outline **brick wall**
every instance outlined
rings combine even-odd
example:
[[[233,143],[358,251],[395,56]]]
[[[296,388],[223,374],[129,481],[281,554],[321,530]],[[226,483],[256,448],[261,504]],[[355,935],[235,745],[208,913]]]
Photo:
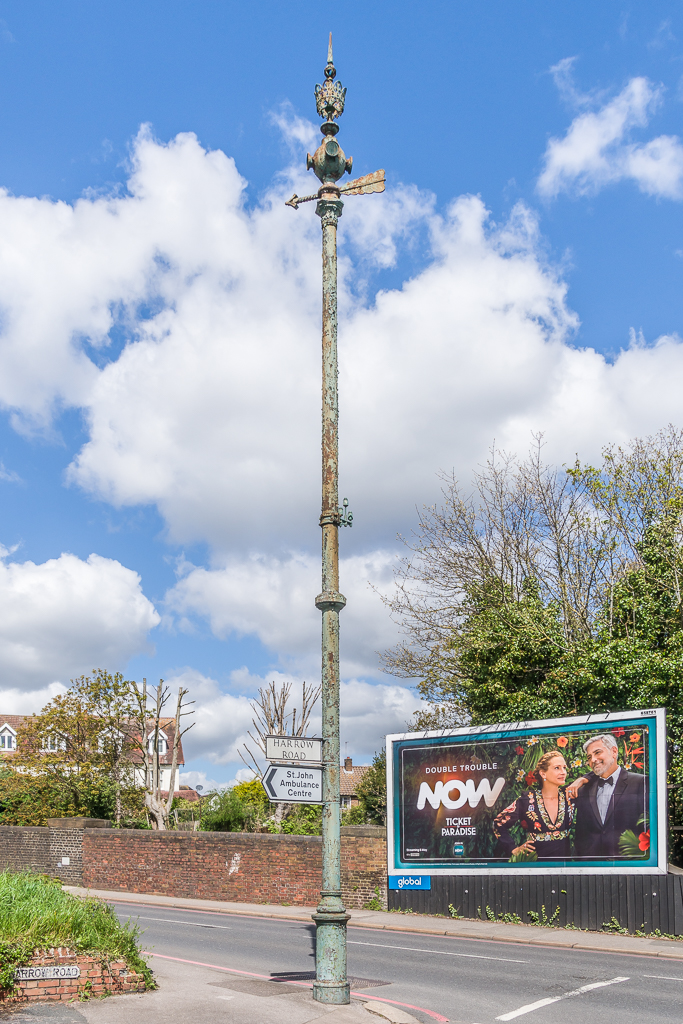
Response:
[[[110,961],[106,958],[76,953],[66,949],[58,948],[44,951],[37,951],[27,966],[34,967],[77,965],[80,969],[80,977],[36,980],[19,980],[15,993],[1,992],[0,999],[4,1005],[31,1002],[75,1001],[112,994],[124,994],[146,991],[146,984],[143,976],[130,971],[124,961]]]
[[[59,819],[69,825],[75,825],[79,827],[42,827],[0,826],[0,870],[28,870],[57,877],[67,884],[80,885],[82,880],[82,857],[84,825],[97,819]]]
[[[244,902],[302,905],[316,905],[321,887],[321,837],[241,833],[161,832],[105,828],[63,827],[72,824],[84,824],[78,818],[57,827],[22,827],[0,826],[0,869],[30,870],[60,878],[64,883],[101,889]],[[342,829],[342,894],[347,908],[359,908],[374,897],[378,887],[383,905],[386,900],[386,842],[384,829],[356,827]]]
[[[244,833],[208,833],[156,832],[143,830],[100,829],[85,830],[83,844],[83,884],[92,888],[242,902],[300,905],[316,905],[321,885],[321,838],[314,836],[296,836]],[[349,907],[360,907],[372,897],[377,885],[384,900],[386,891],[386,841],[382,835],[372,835],[370,830],[361,830],[365,835],[342,835],[342,883],[344,899]]]
[[[360,908],[378,895],[374,890],[379,889],[379,899],[383,908],[387,906],[387,869],[386,830],[382,828],[364,827],[350,827],[342,830],[341,848],[342,870],[342,898],[347,908]]]
[[[50,874],[61,879],[64,884],[73,885],[80,885],[82,878],[82,857],[84,829],[80,828],[48,828],[49,838]]]
[[[213,833],[159,832],[143,830],[108,829],[85,831],[83,853],[83,884],[93,888],[197,898],[260,903],[285,903],[303,905],[315,903],[321,886],[321,841],[319,837],[239,833]]]
[[[52,873],[51,868],[49,829],[44,827],[1,826],[0,831],[0,869],[17,871],[26,869],[39,873]]]

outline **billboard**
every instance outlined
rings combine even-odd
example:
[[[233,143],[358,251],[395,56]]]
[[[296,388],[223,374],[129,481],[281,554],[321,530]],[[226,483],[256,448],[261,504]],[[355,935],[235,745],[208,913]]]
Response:
[[[480,872],[490,874],[667,873],[666,822],[666,750],[664,709],[655,709],[387,736],[388,874],[439,875]]]

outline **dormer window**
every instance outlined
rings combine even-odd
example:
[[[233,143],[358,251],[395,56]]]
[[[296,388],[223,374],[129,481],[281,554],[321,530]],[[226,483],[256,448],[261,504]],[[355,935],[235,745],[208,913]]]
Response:
[[[58,735],[54,734],[46,737],[44,742],[43,749],[49,752],[53,752],[66,749],[66,744],[64,738]]]
[[[160,734],[157,741],[157,747],[159,755],[163,755],[167,753],[168,749],[168,743],[164,736]],[[154,736],[153,734],[149,737],[148,744],[148,750],[150,754],[154,754]]]
[[[15,745],[14,736],[9,731],[5,731],[0,734],[0,750],[10,750],[15,749]]]

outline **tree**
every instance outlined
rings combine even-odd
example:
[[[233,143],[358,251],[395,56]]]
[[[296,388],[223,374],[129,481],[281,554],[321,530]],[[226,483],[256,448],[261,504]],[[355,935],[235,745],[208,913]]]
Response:
[[[671,426],[654,436],[606,448],[599,468],[577,462],[565,471],[543,466],[538,445],[525,462],[494,456],[476,479],[475,494],[463,497],[455,479],[446,483],[443,507],[424,510],[412,552],[399,569],[397,596],[391,607],[408,637],[405,643],[385,656],[385,668],[415,678],[429,706],[419,720],[420,727],[519,720],[659,706],[667,707],[669,747],[669,785],[683,790],[683,433]]]
[[[261,830],[264,826],[270,807],[267,796],[259,779],[254,779],[248,782],[240,783],[223,792],[210,794],[204,805],[201,824],[202,829],[208,831],[228,831],[247,832]]]
[[[374,754],[372,764],[357,786],[357,795],[359,799],[359,804],[364,814],[364,820],[370,824],[385,825],[387,812],[386,769],[386,751],[383,747],[381,752]]]
[[[130,735],[130,723],[133,707],[130,681],[124,680],[121,673],[111,674],[98,668],[91,677],[82,676],[73,681],[69,692],[73,701],[79,702],[97,725],[97,751],[103,771],[113,784],[115,804],[114,813],[116,824],[120,826],[123,814],[122,794],[125,788],[129,790],[134,786],[133,767],[130,754],[133,748]]]
[[[466,721],[472,714],[472,693],[478,684],[489,685],[494,694],[496,678],[503,687],[536,689],[562,660],[574,655],[598,635],[604,636],[617,585],[625,586],[637,569],[643,580],[651,579],[654,565],[645,559],[646,544],[658,537],[660,566],[657,586],[664,589],[673,608],[680,608],[681,511],[683,507],[683,433],[671,427],[654,437],[634,440],[628,449],[606,447],[600,469],[578,462],[568,471],[544,465],[540,438],[525,461],[493,452],[485,468],[476,475],[473,494],[463,495],[455,478],[445,480],[443,506],[424,508],[410,553],[398,568],[396,595],[388,602],[408,639],[384,657],[384,667],[395,674],[418,679],[421,694],[437,707],[449,706],[453,720]]]
[[[53,808],[70,808],[68,813],[92,816],[109,816],[112,803],[118,824],[121,819],[121,795],[125,784],[132,785],[132,774],[126,758],[125,721],[130,705],[126,697],[127,685],[120,674],[113,676],[98,669],[92,676],[77,679],[66,693],[53,698],[38,715],[31,716],[19,732],[17,752],[11,763],[26,777],[30,777]],[[24,789],[21,780],[16,780],[12,788],[16,799]]]
[[[171,696],[170,688],[160,679],[159,685],[148,690],[147,682],[144,678],[141,685],[134,681],[130,682],[133,707],[131,717],[134,728],[131,732],[131,745],[138,753],[144,778],[145,792],[144,801],[154,829],[167,830],[173,802],[178,761],[178,755],[181,738],[193,727],[194,722],[182,729],[182,720],[195,712],[187,709],[195,702],[185,700],[188,690],[180,686],[178,690],[173,738],[172,759],[168,793],[164,799],[161,784],[160,757],[160,735],[163,712]]]
[[[170,791],[165,799],[161,794],[160,780],[159,734],[163,711],[170,698],[170,690],[162,682],[148,694],[146,680],[142,684],[99,669],[73,681],[69,690],[50,701],[40,713],[29,718],[19,732],[17,753],[11,765],[18,769],[6,801],[3,820],[8,821],[10,816],[36,818],[49,816],[45,801],[59,814],[114,817],[118,826],[124,817],[124,799],[129,808],[137,810],[142,801],[135,783],[135,772],[143,772],[144,802],[155,828],[167,829],[175,785],[180,738],[188,730],[181,727],[181,719],[188,715],[185,689],[179,689],[172,753]],[[28,794],[23,779],[32,779],[32,788],[44,794],[37,804]]]
[[[252,770],[257,777],[261,777],[262,769],[259,762],[266,758],[266,736],[271,735],[294,736],[305,736],[314,706],[321,694],[321,687],[303,683],[301,708],[298,716],[296,706],[289,712],[289,702],[292,686],[291,682],[284,682],[278,688],[272,680],[268,687],[259,689],[258,696],[251,704],[254,715],[252,722],[255,735],[251,732],[247,733],[252,744],[244,743],[240,756],[246,766]],[[293,804],[277,803],[274,816],[274,823],[279,826],[287,815],[292,811]]]

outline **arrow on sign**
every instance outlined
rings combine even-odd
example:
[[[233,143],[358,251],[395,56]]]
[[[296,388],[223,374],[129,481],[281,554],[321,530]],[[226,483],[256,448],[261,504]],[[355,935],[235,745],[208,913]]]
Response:
[[[274,777],[277,773],[277,769],[276,766],[271,766],[267,771],[262,780],[262,783],[267,794],[271,799],[276,800],[277,796],[272,784]]]
[[[282,766],[272,765],[267,770],[261,781],[268,798],[274,802],[299,803],[322,803],[322,768],[295,766]]]

